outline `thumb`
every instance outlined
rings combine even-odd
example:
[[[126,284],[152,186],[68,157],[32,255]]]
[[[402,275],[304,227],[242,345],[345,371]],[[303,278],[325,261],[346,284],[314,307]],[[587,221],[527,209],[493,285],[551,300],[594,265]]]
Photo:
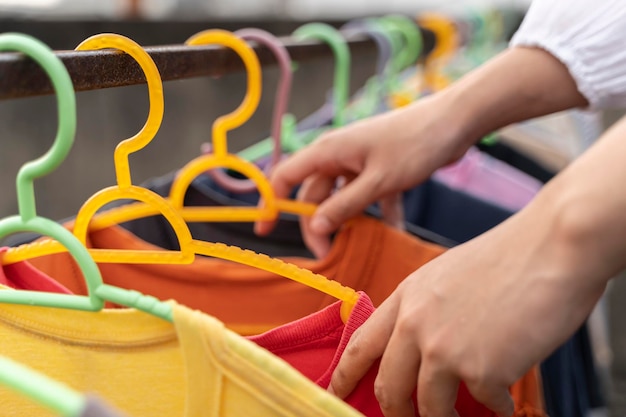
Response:
[[[362,173],[346,185],[335,192],[319,206],[311,220],[310,226],[312,231],[317,234],[328,234],[335,231],[347,220],[361,213],[366,207],[374,202],[378,197],[376,179],[366,173]]]

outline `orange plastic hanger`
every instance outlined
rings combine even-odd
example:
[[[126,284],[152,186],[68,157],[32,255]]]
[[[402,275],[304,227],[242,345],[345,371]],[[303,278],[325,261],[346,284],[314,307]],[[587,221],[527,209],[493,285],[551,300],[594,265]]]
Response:
[[[260,66],[256,56],[246,43],[229,32],[220,30],[212,30],[199,33],[190,39],[189,44],[219,43],[230,47],[240,54],[252,76],[249,80],[250,87],[243,103],[232,113],[218,119],[214,125],[213,147],[215,154],[198,157],[192,161],[182,170],[173,186],[170,198],[166,199],[151,191],[132,184],[128,158],[130,154],[143,148],[154,138],[161,124],[164,108],[162,82],[157,68],[150,56],[135,42],[120,35],[110,34],[94,35],[83,42],[75,49],[79,50],[115,48],[131,55],[141,66],[146,76],[149,91],[150,109],[147,122],[138,134],[120,143],[115,150],[114,160],[117,180],[117,185],[105,188],[87,200],[77,214],[73,233],[85,246],[90,223],[96,223],[99,216],[106,216],[109,212],[96,216],[96,212],[107,203],[120,199],[129,199],[141,201],[141,205],[131,204],[132,213],[161,214],[168,220],[179,241],[180,251],[161,250],[145,251],[110,249],[88,249],[95,262],[105,263],[162,264],[190,264],[197,254],[224,259],[247,265],[286,277],[342,300],[341,317],[346,321],[358,298],[356,291],[320,275],[285,262],[233,246],[194,240],[185,221],[190,218],[216,217],[220,219],[271,219],[281,210],[295,213],[310,212],[315,207],[290,201],[285,203],[275,198],[268,181],[257,167],[227,152],[226,143],[226,131],[240,125],[250,117],[258,104],[260,93]],[[229,213],[229,209],[201,211],[183,207],[183,196],[189,184],[198,174],[215,167],[233,168],[247,175],[260,186],[261,195],[266,199],[265,207],[247,209],[241,212]],[[45,240],[7,250],[2,260],[4,265],[38,257],[68,251],[55,240]],[[123,207],[110,211],[114,213],[122,212]]]

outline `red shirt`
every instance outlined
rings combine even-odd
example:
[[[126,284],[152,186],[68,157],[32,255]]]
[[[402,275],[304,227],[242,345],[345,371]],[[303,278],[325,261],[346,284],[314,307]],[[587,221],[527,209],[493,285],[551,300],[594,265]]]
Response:
[[[72,292],[64,286],[48,276],[40,272],[27,262],[19,262],[11,265],[3,265],[0,269],[0,284],[15,289],[36,291],[67,294],[72,294]],[[0,250],[0,258],[8,249],[8,247],[2,247]]]
[[[323,388],[328,388],[332,374],[352,335],[369,317],[375,309],[369,297],[361,292],[360,297],[347,323],[343,323],[340,317],[341,302],[334,303],[320,311],[298,320],[249,339],[280,357]],[[374,382],[379,369],[377,362],[368,372],[355,389],[345,400],[356,409],[368,416],[384,417],[374,393]],[[496,415],[473,398],[464,384],[460,384],[455,408],[461,417],[495,417]],[[528,404],[525,399],[515,398],[517,416],[537,416],[544,415],[538,404]],[[529,380],[537,376],[530,373],[515,385],[530,381],[533,387],[537,387],[537,381]],[[414,392],[415,411],[418,416],[416,397]]]

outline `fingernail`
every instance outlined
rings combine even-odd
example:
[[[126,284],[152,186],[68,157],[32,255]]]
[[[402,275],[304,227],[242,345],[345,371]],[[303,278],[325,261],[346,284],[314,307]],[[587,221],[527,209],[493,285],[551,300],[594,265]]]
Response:
[[[310,226],[313,233],[322,235],[323,234],[327,234],[332,232],[332,225],[328,219],[324,216],[318,215],[319,216],[314,216],[311,222]]]

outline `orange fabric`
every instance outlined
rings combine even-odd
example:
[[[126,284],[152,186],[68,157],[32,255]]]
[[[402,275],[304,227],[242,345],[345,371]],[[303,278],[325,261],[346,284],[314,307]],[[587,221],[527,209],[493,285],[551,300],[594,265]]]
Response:
[[[294,321],[320,310],[336,301],[330,296],[283,277],[227,261],[199,256],[191,265],[155,265],[99,264],[104,282],[115,286],[136,290],[164,300],[172,299],[193,309],[198,309],[214,316],[231,328],[243,334],[253,334]],[[379,306],[408,275],[445,251],[443,247],[425,242],[389,227],[374,219],[361,217],[344,226],[335,238],[329,255],[323,260],[299,258],[283,258],[288,261],[368,294],[375,306]],[[67,252],[28,260],[33,266],[54,278],[75,294],[86,294],[85,282],[76,264]],[[537,410],[543,410],[539,373],[536,366],[510,389],[516,404],[518,416],[537,417]],[[89,233],[88,247],[146,250],[160,249],[143,241],[121,227],[110,228]]]
[[[510,388],[510,392],[515,401],[515,417],[546,417],[545,406],[539,366],[534,366],[526,375]]]
[[[251,326],[252,334],[255,328],[265,329],[297,320],[335,302],[334,298],[286,278],[232,262],[199,256],[192,265],[155,265],[99,264],[105,283],[142,292],[164,300],[172,299],[193,309],[198,309],[216,317],[230,327],[241,329],[241,325]],[[407,275],[445,251],[443,247],[425,242],[389,227],[374,219],[361,217],[346,225],[335,238],[331,251],[325,259],[284,258],[288,261],[368,294],[375,306],[380,305]],[[85,294],[87,290],[82,275],[69,254],[65,253],[29,260],[33,266],[56,279],[75,294]],[[138,238],[121,227],[114,227],[90,233],[87,246],[98,248],[109,248],[145,250],[158,248]]]

